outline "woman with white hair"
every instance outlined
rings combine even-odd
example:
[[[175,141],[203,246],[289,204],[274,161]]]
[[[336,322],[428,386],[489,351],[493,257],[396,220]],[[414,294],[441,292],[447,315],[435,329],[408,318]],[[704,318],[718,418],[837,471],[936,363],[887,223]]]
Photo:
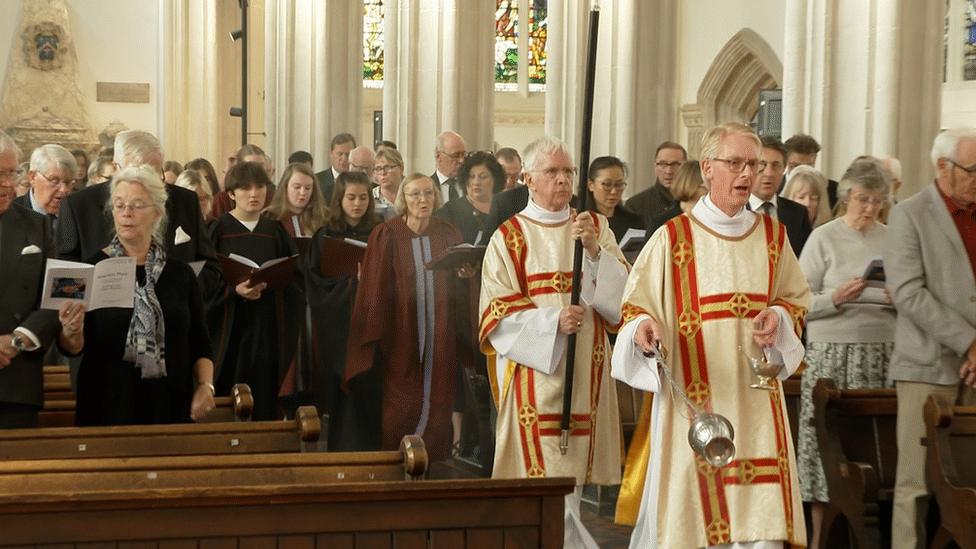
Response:
[[[137,283],[133,308],[105,308],[87,312],[84,328],[85,348],[78,376],[76,421],[78,425],[152,424],[200,421],[214,406],[213,366],[211,347],[205,323],[201,293],[192,269],[181,261],[167,259],[162,237],[165,232],[167,194],[163,183],[155,172],[145,167],[130,167],[116,173],[111,183],[110,199],[105,207],[112,217],[115,234],[108,246],[87,262],[94,263],[110,257],[134,257],[136,264]]]

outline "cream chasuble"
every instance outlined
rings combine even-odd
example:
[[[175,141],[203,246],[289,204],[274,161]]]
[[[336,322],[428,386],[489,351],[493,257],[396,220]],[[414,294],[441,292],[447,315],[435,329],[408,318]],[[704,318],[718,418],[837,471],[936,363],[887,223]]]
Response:
[[[599,260],[585,260],[580,297],[586,311],[577,339],[569,449],[565,456],[560,454],[559,445],[564,376],[566,336],[557,331],[559,310],[570,304],[574,242],[568,209],[549,216],[531,202],[524,212],[509,219],[492,235],[482,268],[480,340],[483,353],[488,357],[492,388],[498,411],[493,477],[504,478],[571,476],[579,484],[619,484],[622,452],[618,406],[615,387],[609,376],[610,348],[606,331],[618,328],[620,297],[628,268],[604,216],[594,215],[601,251]]]
[[[776,344],[787,366],[783,379],[797,367],[803,349],[797,338],[809,299],[809,290],[781,223],[770,218],[743,211],[734,218],[724,218],[744,227],[732,237],[721,235],[700,220],[711,215],[707,196],[689,213],[673,219],[654,234],[638,258],[625,287],[622,309],[624,323],[613,358],[613,376],[641,389],[656,392],[651,405],[649,433],[642,446],[633,448],[627,460],[628,473],[620,494],[642,494],[631,547],[699,548],[739,542],[751,547],[778,540],[804,546],[806,538],[793,449],[781,386],[776,392],[749,388],[755,378],[736,346],[740,346],[755,357],[761,352],[752,340],[752,319],[763,309],[772,306],[781,318]],[[716,470],[692,451],[687,438],[690,412],[673,398],[666,381],[658,375],[655,362],[638,354],[632,338],[637,325],[646,315],[656,319],[663,333],[661,344],[667,349],[674,379],[700,408],[727,416],[734,426],[736,453],[732,464]]]

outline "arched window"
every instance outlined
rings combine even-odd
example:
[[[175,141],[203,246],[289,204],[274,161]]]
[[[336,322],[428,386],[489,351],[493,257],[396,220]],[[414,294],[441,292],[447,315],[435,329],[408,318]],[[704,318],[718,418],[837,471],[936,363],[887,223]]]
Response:
[[[548,0],[496,0],[495,82],[495,90],[500,91],[524,91],[537,92],[545,90],[546,72],[546,52]]]
[[[949,85],[963,85],[969,88],[976,80],[976,0],[945,0],[946,8],[944,35],[944,74],[943,82]]]
[[[363,83],[366,88],[383,88],[384,48],[383,15],[383,0],[364,0],[363,39]]]

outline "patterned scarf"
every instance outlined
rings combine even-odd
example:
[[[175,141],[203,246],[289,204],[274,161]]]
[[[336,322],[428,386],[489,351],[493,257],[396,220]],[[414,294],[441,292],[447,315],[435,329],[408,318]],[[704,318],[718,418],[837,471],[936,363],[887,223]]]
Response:
[[[145,264],[145,285],[136,285],[133,312],[125,343],[124,360],[134,363],[136,367],[141,369],[141,378],[146,379],[162,378],[166,376],[165,355],[165,329],[162,310],[155,291],[155,285],[165,265],[165,251],[154,239],[150,245]],[[126,254],[116,235],[108,247],[107,252],[110,257],[120,257]]]

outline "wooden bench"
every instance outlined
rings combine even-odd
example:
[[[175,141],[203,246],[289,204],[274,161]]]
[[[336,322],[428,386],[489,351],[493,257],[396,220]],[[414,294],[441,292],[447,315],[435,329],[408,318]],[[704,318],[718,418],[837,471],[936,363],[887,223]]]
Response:
[[[895,389],[856,389],[838,390],[831,379],[820,379],[815,386],[813,396],[815,426],[830,498],[825,513],[820,547],[880,547],[888,545],[884,541],[888,536],[895,479],[897,451],[895,422],[897,413]]]
[[[38,416],[38,427],[69,427],[75,425],[76,400],[72,389],[67,366],[44,366],[44,404]],[[238,384],[233,387],[231,396],[215,396],[215,407],[203,421],[211,422],[249,421],[253,411],[253,396],[249,386],[245,384]]]
[[[0,430],[0,460],[75,459],[85,458],[267,453],[312,451],[320,436],[320,418],[314,406],[299,408],[293,421],[241,422],[159,425]]]
[[[280,547],[293,549],[342,548],[554,548],[563,546],[563,508],[565,495],[573,490],[574,478],[551,478],[506,480],[480,479],[329,484],[296,482],[279,472],[272,474],[278,484],[252,486],[227,484],[213,487],[189,486],[155,489],[132,487],[95,491],[52,491],[28,494],[0,494],[0,547],[118,548],[205,549]]]
[[[955,406],[943,397],[932,395],[925,406],[927,460],[926,465],[927,479],[939,507],[941,524],[931,547],[949,547],[953,541],[961,548],[976,548],[976,446],[976,406]]]
[[[420,479],[427,470],[427,454],[421,438],[407,435],[403,440],[399,451],[352,453],[300,453],[216,454],[210,455],[21,460],[0,461],[0,494],[39,494],[61,492],[69,493],[110,490],[118,488],[152,490],[183,487],[212,488],[222,486],[265,486],[279,484],[319,484],[343,482]]]

